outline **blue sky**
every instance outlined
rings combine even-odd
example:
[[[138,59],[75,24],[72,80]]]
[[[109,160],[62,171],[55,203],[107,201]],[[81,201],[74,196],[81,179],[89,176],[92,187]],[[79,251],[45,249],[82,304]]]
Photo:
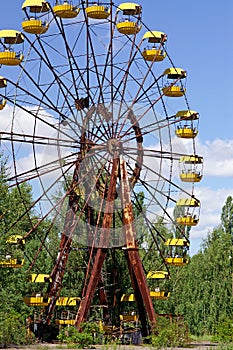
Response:
[[[143,20],[151,30],[157,30],[165,32],[168,36],[167,49],[177,67],[183,67],[188,72],[187,87],[187,95],[191,109],[197,110],[200,114],[199,134],[197,140],[197,154],[204,156],[204,177],[201,183],[195,188],[202,204],[200,222],[199,226],[193,229],[191,235],[191,254],[196,253],[202,240],[210,230],[220,222],[221,209],[228,195],[233,196],[233,119],[232,111],[233,103],[232,85],[233,81],[233,71],[232,67],[233,57],[233,37],[232,32],[233,2],[229,0],[216,1],[204,0],[197,0],[193,1],[181,0],[172,1],[168,0],[159,1],[149,0],[139,1],[143,8]],[[23,1],[17,0],[1,1],[1,10],[0,17],[1,29],[21,29],[22,12],[21,7]],[[120,5],[121,1],[115,1],[116,5]]]

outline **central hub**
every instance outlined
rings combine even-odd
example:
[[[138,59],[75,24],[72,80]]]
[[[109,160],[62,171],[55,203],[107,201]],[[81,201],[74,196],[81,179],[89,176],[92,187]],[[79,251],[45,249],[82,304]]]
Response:
[[[119,153],[122,147],[122,142],[115,138],[110,138],[109,140],[108,138],[107,145],[109,153],[113,155],[114,154],[117,152],[118,153]]]

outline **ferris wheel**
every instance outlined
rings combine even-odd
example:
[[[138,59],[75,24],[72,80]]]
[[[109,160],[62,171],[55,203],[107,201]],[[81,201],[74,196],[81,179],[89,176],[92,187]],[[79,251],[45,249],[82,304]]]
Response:
[[[53,268],[49,273],[49,299],[46,321],[49,325],[60,292],[63,276],[74,239],[80,246],[88,248],[91,262],[85,278],[80,306],[75,321],[78,327],[86,318],[97,286],[101,279],[101,272],[108,249],[124,249],[135,294],[142,320],[146,310],[151,325],[155,322],[155,314],[138,249],[138,241],[142,234],[142,222],[161,242],[161,234],[156,229],[156,222],[177,226],[180,233],[177,241],[187,240],[185,228],[198,225],[200,204],[194,193],[194,185],[202,179],[203,158],[196,153],[195,138],[198,133],[199,113],[189,107],[186,86],[187,71],[175,65],[167,49],[168,35],[157,28],[148,28],[143,18],[143,8],[137,3],[119,3],[104,1],[25,0],[22,4],[22,29],[0,30],[0,55],[1,75],[0,80],[1,146],[8,158],[11,171],[8,179],[10,187],[20,187],[25,183],[30,184],[33,194],[33,204],[31,208],[38,218],[22,238],[27,244],[27,238],[34,234],[42,223],[49,220],[50,224],[31,265],[33,269],[39,254],[46,246],[46,239],[55,228],[60,231],[60,247]],[[175,257],[162,260],[166,264],[173,264]],[[143,206],[139,200],[140,192],[144,195]],[[178,208],[176,217],[173,216],[174,207]],[[25,208],[25,216],[29,215],[29,210]]]

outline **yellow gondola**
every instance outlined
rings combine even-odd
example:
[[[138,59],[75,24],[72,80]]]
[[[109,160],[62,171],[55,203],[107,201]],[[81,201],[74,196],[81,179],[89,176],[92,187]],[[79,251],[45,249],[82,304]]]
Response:
[[[24,37],[21,32],[14,30],[0,30],[0,39],[2,39],[3,45],[3,51],[0,52],[0,64],[4,65],[13,66],[19,65],[22,61],[24,57],[21,52],[18,52],[14,51],[14,46],[23,43],[24,39]]]
[[[49,26],[48,22],[40,18],[45,15],[43,14],[49,11],[49,6],[47,1],[43,0],[25,0],[22,6],[22,10],[24,10],[27,15],[27,17],[22,23],[22,27],[25,32],[32,34],[40,34],[44,33],[48,30]]]
[[[138,315],[126,314],[120,314],[119,317],[121,322],[133,322],[138,321],[139,318]]]
[[[59,316],[57,314],[58,318],[55,321],[56,324],[61,326],[74,325],[75,325],[75,323],[76,313],[69,310],[62,310]]]
[[[48,304],[50,300],[47,296],[43,296],[42,293],[34,293],[33,295],[29,296],[25,296],[23,299],[24,303],[29,306],[48,306]]]
[[[197,136],[198,132],[198,126],[199,116],[198,112],[191,110],[183,110],[176,113],[175,118],[179,118],[180,120],[179,124],[177,124],[176,129],[176,133],[177,137],[182,138],[194,138]]]
[[[77,302],[81,300],[79,297],[59,297],[57,301],[56,300],[56,305],[59,306],[76,306],[77,304]]]
[[[187,263],[188,265],[189,259],[182,257],[167,257],[166,259],[165,257],[165,261],[168,265],[179,266],[185,266]]]
[[[119,315],[121,323],[122,322],[134,322],[138,320],[138,316],[135,311],[132,311],[127,313],[121,314]],[[121,302],[136,302],[136,300],[134,294],[123,294],[121,297]]]
[[[43,13],[49,11],[49,5],[47,1],[45,0],[25,0],[22,6],[22,9],[26,9],[24,8],[28,7],[30,12],[33,13]]]
[[[159,271],[150,271],[148,272],[146,277],[148,278],[146,279],[169,279],[170,277],[167,271],[163,271],[157,270]]]
[[[110,7],[105,5],[97,4],[95,2],[95,4],[88,6],[86,9],[87,16],[90,18],[97,19],[107,19],[110,15]]]
[[[24,301],[26,305],[31,306],[46,306],[49,304],[50,300],[50,298],[45,295],[42,294],[44,293],[34,293],[33,295],[29,296],[28,295],[23,298]],[[77,304],[81,299],[77,297],[59,297],[56,301],[56,306],[76,306]]]
[[[141,29],[141,17],[142,9],[140,5],[133,3],[123,3],[118,6],[116,13],[117,17],[116,29],[122,34],[126,35],[130,35],[137,34]]]
[[[65,320],[61,319],[56,319],[55,323],[58,325],[70,325],[74,326],[75,324],[75,319],[63,319]]]
[[[51,279],[49,274],[31,274],[30,278],[30,282],[35,283],[39,283],[50,282],[53,280]]]
[[[22,27],[25,32],[33,34],[41,34],[46,33],[49,27],[48,23],[44,21],[37,19],[31,18],[28,20],[26,20],[22,22]]]
[[[157,286],[154,291],[150,291],[150,295],[152,299],[161,300],[165,300],[169,298],[170,297],[170,293],[166,288],[159,286]],[[170,276],[167,271],[149,271],[147,274],[147,279],[166,280],[170,278]]]
[[[158,290],[154,290],[156,291],[150,291],[150,295],[152,299],[159,300],[167,300],[170,296],[170,292],[166,291],[162,290],[164,291]]]
[[[170,97],[180,97],[184,95],[186,91],[186,90],[182,83],[181,84],[181,80],[186,78],[186,73],[183,69],[179,68],[168,68],[163,72],[163,76],[165,76],[166,80],[164,85],[162,89],[164,95]]]
[[[200,182],[203,176],[203,157],[202,157],[195,155],[191,155],[189,156],[183,156],[181,157],[179,162],[180,166],[180,177],[181,181],[186,182]]]
[[[21,268],[24,264],[24,259],[16,259],[6,258],[5,260],[1,261],[0,262],[0,267],[5,268]]]
[[[11,235],[6,241],[6,243],[8,247],[7,249],[8,249],[7,253],[4,259],[0,261],[0,267],[3,268],[21,268],[24,264],[24,259],[18,256],[19,257],[12,257],[13,253],[12,255],[11,247],[14,246],[21,246],[21,249],[24,248],[25,242],[25,241],[21,235]],[[13,251],[14,255],[15,256],[19,254],[16,254],[16,250],[15,247],[13,248],[14,252]],[[20,252],[20,256],[22,254],[21,250]]]
[[[6,241],[6,243],[18,245],[18,244],[21,245],[25,245],[25,241],[21,235],[13,235],[9,237]]]
[[[142,55],[144,59],[148,61],[152,61],[156,62],[161,61],[166,57],[166,53],[163,49],[163,45],[167,38],[166,34],[162,32],[156,31],[147,31],[143,37],[143,42],[147,42],[148,47],[143,50]],[[158,48],[155,44],[159,44]]]
[[[73,3],[70,1],[56,1],[56,5],[53,7],[53,11],[56,16],[62,18],[67,19],[71,18],[75,18],[79,13],[80,12],[80,8],[71,4]]]
[[[121,298],[121,302],[132,302],[136,301],[134,294],[123,294]]]
[[[168,239],[164,244],[170,248],[169,256],[165,258],[165,262],[169,265],[178,266],[184,266],[190,261],[187,257],[187,250],[189,247],[189,243],[187,240],[180,238],[171,238],[173,239]]]
[[[200,201],[195,198],[181,198],[176,202],[176,206],[182,208],[182,213],[179,213],[179,215],[176,219],[176,222],[180,225],[192,226],[196,226],[197,225],[199,221]]]
[[[23,56],[21,53],[11,52],[6,50],[2,52],[0,52],[0,64],[4,65],[13,66],[19,65],[22,61],[24,57]]]

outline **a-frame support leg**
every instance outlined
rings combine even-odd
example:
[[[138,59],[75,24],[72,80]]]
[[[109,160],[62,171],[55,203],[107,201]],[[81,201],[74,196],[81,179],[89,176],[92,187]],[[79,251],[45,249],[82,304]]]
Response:
[[[123,212],[123,227],[124,233],[126,240],[126,252],[129,269],[132,283],[138,308],[140,318],[145,336],[148,331],[148,327],[146,318],[144,314],[146,309],[150,322],[152,328],[156,322],[156,317],[145,275],[137,244],[136,236],[136,232],[134,224],[134,220],[132,203],[130,193],[130,188],[127,171],[126,170],[125,162],[121,161],[120,165],[121,183],[121,193]],[[145,308],[144,310],[143,305]]]
[[[81,301],[76,320],[76,325],[79,329],[81,324],[86,318],[101,274],[101,270],[106,256],[107,248],[109,244],[109,232],[111,227],[114,207],[114,202],[116,191],[116,183],[119,170],[120,170],[121,189],[121,193],[123,221],[123,234],[125,235],[126,245],[126,253],[131,279],[134,288],[135,296],[137,302],[144,334],[148,335],[148,328],[146,312],[149,318],[151,327],[155,326],[156,318],[145,275],[140,257],[136,239],[136,234],[134,224],[133,209],[130,194],[130,187],[124,160],[120,160],[120,169],[119,168],[119,159],[114,158],[113,165],[106,207],[103,221],[101,237],[100,243],[102,248],[98,248],[96,254],[90,278],[86,289],[85,298]]]
[[[97,248],[97,251],[94,260],[93,266],[88,284],[86,290],[84,298],[81,300],[78,312],[76,317],[75,324],[77,328],[80,328],[81,324],[86,318],[91,305],[92,300],[98,283],[100,279],[102,267],[104,262],[109,244],[110,236],[110,230],[112,223],[113,216],[114,202],[116,194],[116,187],[117,179],[119,171],[119,159],[116,157],[114,157],[109,188],[105,210],[101,232],[100,240],[99,245],[102,248]]]

